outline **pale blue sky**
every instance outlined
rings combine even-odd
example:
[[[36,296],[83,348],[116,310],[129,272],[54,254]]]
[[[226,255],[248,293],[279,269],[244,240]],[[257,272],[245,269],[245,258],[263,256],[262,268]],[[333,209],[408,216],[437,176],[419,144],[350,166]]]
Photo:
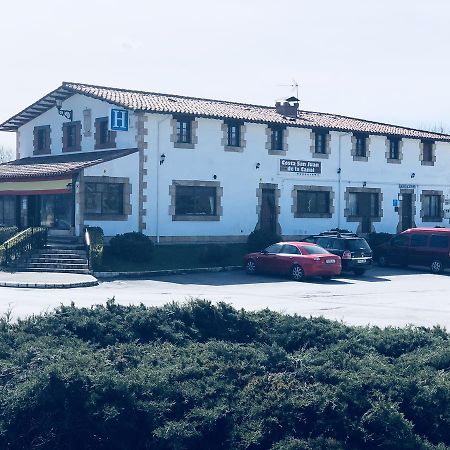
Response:
[[[428,128],[442,124],[448,131],[450,127],[448,79],[450,66],[448,54],[450,39],[450,3],[446,0],[276,0],[189,0],[66,1],[48,0],[22,2],[4,2],[0,17],[0,38],[2,43],[0,81],[0,123],[66,81],[73,81],[135,89],[270,105],[277,99],[292,94],[288,87],[280,87],[295,79],[300,83],[301,109],[329,112],[421,128]],[[14,146],[14,135],[0,132],[0,146]]]

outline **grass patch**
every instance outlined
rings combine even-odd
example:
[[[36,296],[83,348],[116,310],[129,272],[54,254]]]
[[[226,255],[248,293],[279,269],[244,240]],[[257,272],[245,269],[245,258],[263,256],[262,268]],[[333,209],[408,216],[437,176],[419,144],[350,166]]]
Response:
[[[205,252],[208,246],[207,244],[179,244],[175,245],[158,245],[154,247],[152,261],[144,262],[134,262],[123,260],[112,254],[108,246],[104,247],[103,262],[100,271],[128,272],[173,269],[185,269],[203,267],[219,267],[233,265],[242,265],[243,257],[247,252],[246,244],[228,244],[224,245],[226,250],[219,262],[205,259]]]

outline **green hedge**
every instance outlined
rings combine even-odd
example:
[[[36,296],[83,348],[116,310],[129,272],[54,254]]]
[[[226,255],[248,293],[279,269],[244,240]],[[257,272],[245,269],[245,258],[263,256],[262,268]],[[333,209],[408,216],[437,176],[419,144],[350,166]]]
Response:
[[[247,239],[247,247],[249,252],[257,252],[262,250],[272,244],[282,241],[282,237],[278,234],[257,229],[251,232]]]
[[[283,315],[266,310],[255,312],[238,311],[223,302],[215,306],[206,301],[196,300],[183,305],[173,303],[160,308],[140,306],[119,306],[113,301],[88,309],[61,306],[55,312],[12,323],[5,317],[0,322],[0,448],[9,449],[199,449],[298,450],[415,449],[442,450],[450,448],[450,356],[449,335],[441,328],[358,328],[322,319]]]
[[[121,259],[136,262],[145,262],[151,260],[153,254],[154,244],[150,238],[142,233],[134,232],[128,232],[130,233],[119,234],[113,237],[110,242],[110,249],[111,253]]]

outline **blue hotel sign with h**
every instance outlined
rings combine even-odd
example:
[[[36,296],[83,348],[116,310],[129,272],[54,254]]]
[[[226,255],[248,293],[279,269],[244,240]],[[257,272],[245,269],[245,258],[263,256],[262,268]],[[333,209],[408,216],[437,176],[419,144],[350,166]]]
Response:
[[[110,120],[110,129],[114,131],[128,131],[128,112],[127,110],[115,109],[111,109]]]

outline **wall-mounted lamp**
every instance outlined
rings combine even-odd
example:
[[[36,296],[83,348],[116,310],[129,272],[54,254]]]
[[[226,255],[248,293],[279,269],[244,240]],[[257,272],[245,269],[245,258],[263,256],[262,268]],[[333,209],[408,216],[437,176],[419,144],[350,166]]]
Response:
[[[255,168],[258,169],[260,168],[260,164],[261,163],[257,162]]]
[[[164,162],[166,158],[166,156],[163,152],[160,156],[160,160],[159,163],[161,166]]]
[[[413,173],[415,172],[411,173],[410,177],[411,175],[411,178],[413,178],[415,177],[415,173]]]
[[[70,182],[66,184],[66,189],[68,190],[72,190],[73,185],[72,184],[71,182]]]
[[[215,173],[213,176],[214,181],[215,180],[217,179],[217,175]]]
[[[364,187],[366,187],[367,183],[365,180],[362,185]]]
[[[341,168],[338,168],[337,170],[337,174],[340,174],[341,172]]]
[[[62,101],[61,99],[57,99],[55,103],[55,105],[57,109],[59,114],[64,117],[70,121],[73,121],[73,110],[66,110],[62,109]]]

